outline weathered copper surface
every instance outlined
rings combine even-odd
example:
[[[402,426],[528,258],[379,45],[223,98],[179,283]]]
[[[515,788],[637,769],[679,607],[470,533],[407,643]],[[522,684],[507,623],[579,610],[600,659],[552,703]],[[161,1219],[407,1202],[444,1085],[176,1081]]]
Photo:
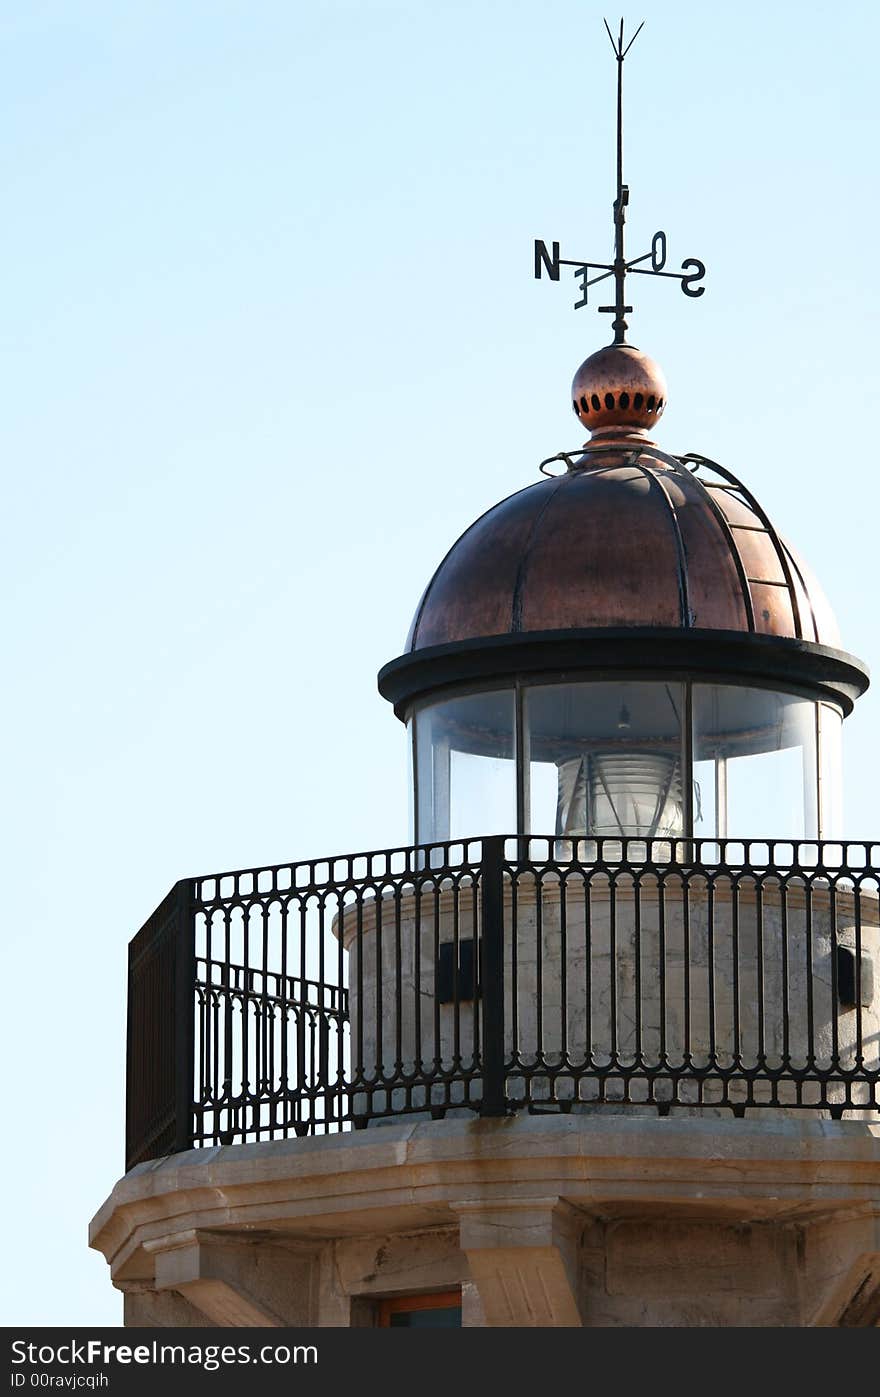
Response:
[[[607,434],[610,430],[618,437],[625,428],[627,437],[634,436],[644,440],[663,412],[667,397],[667,385],[662,371],[655,361],[632,345],[612,344],[589,356],[576,372],[571,386],[573,407],[584,427],[594,434]]]
[[[584,467],[530,486],[493,507],[461,536],[433,576],[415,616],[407,650],[488,636],[574,628],[649,626],[738,631],[795,638],[835,646],[840,639],[825,597],[797,555],[730,488],[701,481],[684,467],[674,470],[648,455],[610,449],[580,458]]]

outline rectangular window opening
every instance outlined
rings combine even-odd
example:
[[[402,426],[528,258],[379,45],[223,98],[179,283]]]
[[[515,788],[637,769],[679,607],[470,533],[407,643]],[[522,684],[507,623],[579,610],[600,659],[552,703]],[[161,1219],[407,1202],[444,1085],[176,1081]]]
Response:
[[[458,1289],[438,1293],[383,1298],[377,1302],[377,1327],[405,1327],[418,1328],[461,1327],[461,1294]]]
[[[455,967],[455,942],[440,943],[437,969],[436,990],[438,1002],[442,1004],[452,1004],[457,997],[459,1003],[469,1002],[480,997],[480,952],[478,948],[478,962],[475,975],[474,956],[474,940],[470,938],[461,938],[458,943],[459,966]]]

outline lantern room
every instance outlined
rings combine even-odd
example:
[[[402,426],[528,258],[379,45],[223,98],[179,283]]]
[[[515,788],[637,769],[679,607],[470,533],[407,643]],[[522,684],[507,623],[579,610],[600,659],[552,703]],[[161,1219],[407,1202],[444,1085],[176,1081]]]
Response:
[[[667,402],[666,380],[654,361],[629,344],[614,344],[589,357],[574,376],[571,398],[575,414],[592,435],[581,450],[541,463],[548,476],[495,505],[459,537],[431,578],[414,617],[405,653],[382,669],[378,686],[408,728],[415,843],[441,842],[484,832],[554,835],[558,841],[595,837],[834,838],[841,834],[841,723],[868,682],[865,667],[841,650],[834,617],[808,566],[776,529],[751,491],[726,468],[698,455],[670,456],[650,435]]]

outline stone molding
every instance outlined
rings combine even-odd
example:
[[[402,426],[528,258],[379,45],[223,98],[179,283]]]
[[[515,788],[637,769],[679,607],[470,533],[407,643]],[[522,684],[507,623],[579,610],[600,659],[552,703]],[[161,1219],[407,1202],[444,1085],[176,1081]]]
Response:
[[[614,1316],[647,1313],[667,1289],[657,1277],[665,1242],[658,1241],[653,1262],[632,1250],[641,1234],[678,1235],[681,1275],[687,1277],[698,1253],[708,1226],[716,1229],[734,1262],[743,1252],[736,1238],[751,1227],[774,1274],[787,1276],[796,1290],[771,1310],[773,1318],[730,1322],[871,1324],[880,1280],[880,1126],[855,1121],[663,1119],[597,1113],[593,1116],[531,1116],[398,1124],[332,1136],[196,1150],[138,1166],[119,1182],[92,1222],[90,1243],[107,1257],[115,1285],[128,1291],[133,1324],[147,1322],[163,1293],[176,1294],[215,1324],[367,1324],[372,1296],[462,1287],[465,1323],[519,1327],[644,1322]],[[745,1287],[737,1314],[759,1315],[770,1291]],[[646,1293],[639,1309],[631,1295],[640,1288]],[[604,1285],[609,1296],[587,1298]]]

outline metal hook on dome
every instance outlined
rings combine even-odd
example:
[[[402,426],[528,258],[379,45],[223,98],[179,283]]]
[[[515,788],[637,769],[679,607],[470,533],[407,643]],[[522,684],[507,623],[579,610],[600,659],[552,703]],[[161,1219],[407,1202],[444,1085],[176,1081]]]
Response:
[[[564,462],[569,473],[577,468],[572,464],[573,453],[560,452],[541,461],[539,465],[539,470],[547,477],[553,479],[559,478],[563,473],[546,470],[545,467],[555,462]],[[576,454],[581,455],[580,450]]]

